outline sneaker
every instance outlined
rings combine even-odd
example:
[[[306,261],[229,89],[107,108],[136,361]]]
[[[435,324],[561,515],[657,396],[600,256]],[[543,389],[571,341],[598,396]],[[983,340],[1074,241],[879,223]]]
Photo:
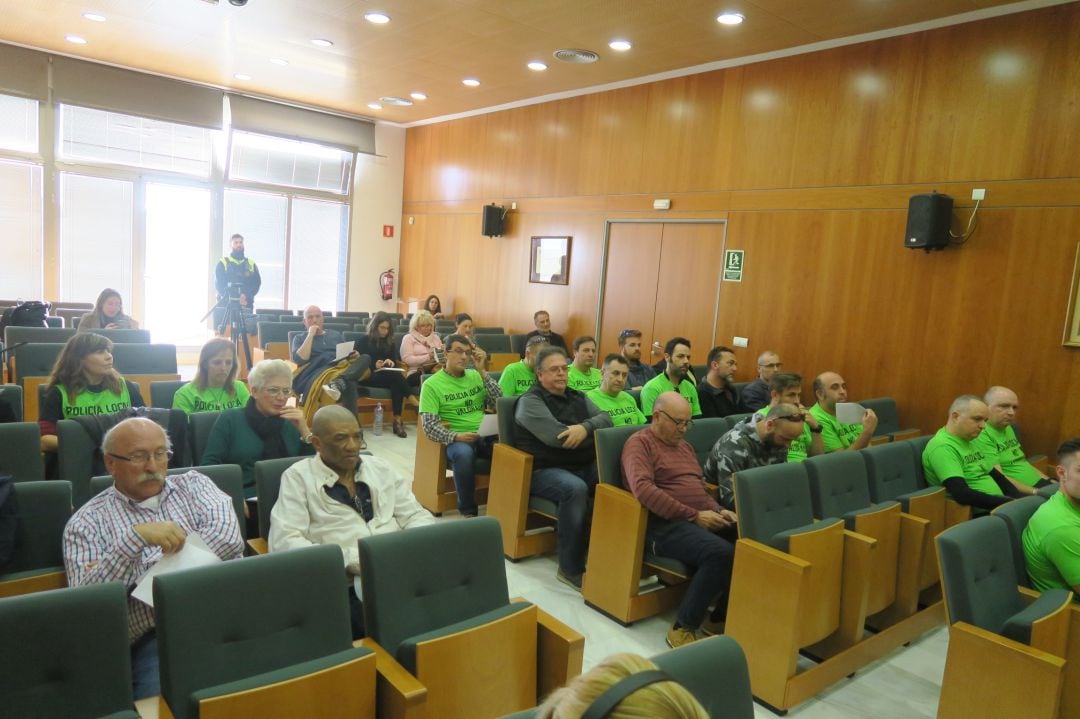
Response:
[[[710,618],[706,618],[703,622],[700,628],[702,634],[709,636],[718,636],[724,634],[725,622],[721,620],[714,620]]]
[[[335,402],[339,401],[341,396],[340,390],[335,387],[331,384],[327,384],[322,386],[323,392],[328,396]]]
[[[694,631],[675,625],[668,632],[666,636],[666,642],[669,647],[676,648],[694,642],[696,638]]]
[[[561,582],[580,592],[582,588],[582,574],[565,574],[560,568],[557,572],[557,579]]]

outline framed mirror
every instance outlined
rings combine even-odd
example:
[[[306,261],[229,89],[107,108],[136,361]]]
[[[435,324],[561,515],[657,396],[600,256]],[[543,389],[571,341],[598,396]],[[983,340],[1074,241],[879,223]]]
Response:
[[[568,285],[568,280],[571,252],[572,237],[566,236],[533,236],[531,240],[530,263],[530,271],[529,282],[534,283]]]

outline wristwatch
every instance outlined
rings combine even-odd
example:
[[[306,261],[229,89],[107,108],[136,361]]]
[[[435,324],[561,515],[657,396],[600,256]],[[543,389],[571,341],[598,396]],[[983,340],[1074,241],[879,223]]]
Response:
[[[816,428],[811,427],[809,431],[813,434],[821,434],[823,430],[824,429],[820,426]]]

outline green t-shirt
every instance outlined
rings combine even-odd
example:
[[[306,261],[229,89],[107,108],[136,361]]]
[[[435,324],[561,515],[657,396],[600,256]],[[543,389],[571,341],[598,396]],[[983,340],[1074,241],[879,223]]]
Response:
[[[801,462],[807,460],[809,450],[812,443],[812,435],[809,424],[804,422],[804,429],[801,435],[793,441],[789,447],[786,460],[788,462]],[[771,408],[768,404],[764,407],[756,411],[752,417],[751,421],[755,424],[765,418]]]
[[[994,462],[987,458],[974,441],[966,441],[950,433],[943,426],[930,440],[923,451],[922,462],[927,483],[933,486],[941,486],[945,480],[951,477],[963,477],[972,490],[995,496],[1003,496],[1002,491],[990,475]]]
[[[421,387],[419,412],[439,415],[454,433],[477,432],[483,419],[486,394],[483,380],[478,371],[466,369],[461,377],[454,377],[441,370],[425,380]]]
[[[1063,490],[1059,490],[1034,513],[1021,537],[1029,576],[1034,589],[1041,592],[1054,588],[1070,589],[1080,584],[1080,510],[1068,497]]]
[[[1005,475],[1029,486],[1033,486],[1043,478],[1034,467],[1028,462],[1011,425],[1006,427],[1003,431],[995,428],[988,423],[974,443],[990,460],[992,464],[1000,465]]]
[[[586,393],[598,388],[602,382],[602,373],[594,367],[590,369],[588,374],[583,373],[577,369],[575,365],[571,363],[568,369],[568,376],[567,383],[569,388],[577,390],[581,392]]]
[[[517,361],[504,368],[499,379],[499,384],[504,397],[511,397],[523,394],[536,382],[536,375],[534,369],[525,364],[524,361]]]
[[[84,390],[79,392],[75,398],[74,402],[70,401],[66,388],[62,385],[56,385],[60,393],[64,420],[79,416],[88,416],[113,413],[118,412],[131,406],[130,394],[125,380],[120,378],[121,393],[114,393],[107,390],[96,392]]]
[[[647,417],[652,416],[653,405],[657,397],[664,392],[672,391],[676,389],[672,384],[666,373],[661,373],[652,379],[643,386],[640,395],[642,413]],[[695,384],[689,379],[683,379],[678,388],[678,392],[691,404],[691,416],[699,418],[702,414],[698,394]]]
[[[844,424],[839,422],[835,416],[816,403],[809,410],[822,428],[823,449],[825,454],[849,447],[856,441],[863,431],[862,423],[852,424]]]
[[[611,417],[613,426],[634,425],[645,425],[646,419],[632,396],[623,390],[614,398],[599,388],[587,392],[587,397],[600,409],[605,412]]]
[[[234,380],[234,394],[230,395],[222,388],[208,388],[200,392],[192,381],[187,383],[177,390],[174,395],[172,407],[184,411],[189,414],[202,412],[217,411],[245,406],[250,396],[247,388],[242,382]]]

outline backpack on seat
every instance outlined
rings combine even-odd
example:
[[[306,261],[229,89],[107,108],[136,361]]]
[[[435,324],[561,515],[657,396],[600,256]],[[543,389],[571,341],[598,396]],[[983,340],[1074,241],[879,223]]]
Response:
[[[46,318],[49,308],[49,304],[39,301],[26,301],[5,309],[0,317],[0,337],[7,326],[33,327],[47,327]]]

